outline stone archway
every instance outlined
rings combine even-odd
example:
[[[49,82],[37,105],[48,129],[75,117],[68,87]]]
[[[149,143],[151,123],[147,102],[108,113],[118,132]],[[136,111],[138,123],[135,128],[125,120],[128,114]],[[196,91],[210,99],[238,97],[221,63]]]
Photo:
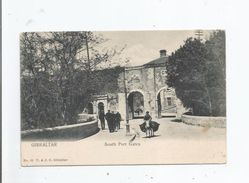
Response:
[[[98,105],[98,110],[99,114],[101,111],[105,113],[105,107],[103,102],[99,102]]]
[[[129,93],[128,98],[128,108],[129,118],[131,119],[138,118],[142,118],[144,115],[144,94],[143,96],[142,92],[137,91],[133,91]]]
[[[156,96],[157,106],[158,118],[165,117],[175,117],[177,114],[176,101],[175,101],[176,99],[174,91],[171,89],[166,87],[162,87],[157,93]]]

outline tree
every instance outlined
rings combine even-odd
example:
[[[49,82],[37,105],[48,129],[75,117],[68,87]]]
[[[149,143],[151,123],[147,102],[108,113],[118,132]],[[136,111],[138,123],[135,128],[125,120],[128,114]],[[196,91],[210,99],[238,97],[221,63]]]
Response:
[[[48,32],[46,33],[23,33],[20,38],[21,42],[21,89],[22,120],[23,128],[28,128],[32,126],[38,128],[63,124],[68,124],[75,123],[77,119],[77,114],[80,113],[91,98],[91,96],[95,91],[94,85],[92,83],[95,79],[95,72],[101,64],[110,62],[114,56],[119,54],[122,50],[118,51],[115,49],[109,49],[102,51],[96,48],[101,44],[107,40],[91,32]]]
[[[224,58],[225,48],[221,45],[224,45],[225,37],[221,38],[223,34],[215,32],[206,43],[202,43],[201,41],[196,39],[190,38],[185,41],[185,44],[172,54],[169,58],[169,60],[166,65],[167,75],[167,80],[166,84],[171,87],[175,87],[176,94],[186,108],[192,108],[195,115],[207,115],[212,116],[225,115],[225,64],[225,56]]]
[[[57,93],[54,83],[50,82],[50,72],[51,64],[47,58],[47,54],[42,54],[46,46],[43,41],[38,34],[34,33],[23,33],[20,38],[21,64],[21,104],[22,126],[23,129],[30,128],[34,128],[48,126],[52,126],[52,123],[57,123],[58,115],[56,106],[57,100],[56,92]]]
[[[209,61],[208,74],[207,79],[208,77],[208,83],[212,96],[213,109],[212,110],[213,115],[218,116],[218,115],[225,116],[226,114],[226,71],[225,44],[225,32],[220,30],[218,31],[214,31],[211,35],[209,39],[210,40],[207,40],[205,44],[207,48],[208,52],[209,59],[207,60]]]

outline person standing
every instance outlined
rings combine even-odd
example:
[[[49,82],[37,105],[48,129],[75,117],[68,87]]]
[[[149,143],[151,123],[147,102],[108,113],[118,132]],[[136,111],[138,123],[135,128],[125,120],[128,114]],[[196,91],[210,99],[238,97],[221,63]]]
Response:
[[[113,111],[113,117],[114,131],[117,132],[118,130],[118,125],[117,116],[117,112],[115,115]]]
[[[105,115],[103,110],[102,109],[99,113],[99,119],[101,123],[101,129],[104,130],[105,128]]]
[[[114,111],[112,111],[111,116],[111,128],[112,132],[114,132],[116,128],[116,122],[115,124],[116,119],[115,121],[115,116]]]
[[[150,135],[150,131],[151,131],[150,125],[152,118],[149,113],[149,111],[147,111],[144,117],[146,132],[146,136],[149,135]]]
[[[105,116],[105,118],[107,121],[108,128],[110,133],[113,132],[112,127],[113,126],[112,123],[112,114],[109,109]]]
[[[121,115],[118,111],[115,116],[116,122],[116,129],[119,130],[120,128]]]

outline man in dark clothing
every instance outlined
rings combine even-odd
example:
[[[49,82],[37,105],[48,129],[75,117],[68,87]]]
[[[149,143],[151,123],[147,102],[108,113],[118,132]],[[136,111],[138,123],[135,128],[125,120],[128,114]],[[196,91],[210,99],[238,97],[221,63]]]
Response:
[[[121,116],[119,112],[118,111],[115,115],[116,131],[117,130],[121,129],[120,128],[120,126]]]
[[[147,111],[144,117],[144,120],[147,121],[147,120],[150,121],[152,120],[152,118],[149,113],[149,111]]]
[[[152,117],[150,116],[149,111],[147,111],[144,117],[146,132],[146,137],[147,135],[150,136],[153,134],[153,131],[150,126],[151,124]]]
[[[116,122],[115,124],[116,119],[115,121],[115,116],[114,111],[112,111],[111,116],[111,126],[112,132],[114,132],[116,128]]]
[[[113,116],[112,118],[112,114],[109,109],[105,116],[106,121],[107,119],[107,123],[109,131],[109,132],[113,132],[113,125],[112,123],[113,119],[112,121]]]
[[[101,123],[101,129],[104,130],[105,128],[105,115],[103,110],[102,109],[99,113],[99,119]]]

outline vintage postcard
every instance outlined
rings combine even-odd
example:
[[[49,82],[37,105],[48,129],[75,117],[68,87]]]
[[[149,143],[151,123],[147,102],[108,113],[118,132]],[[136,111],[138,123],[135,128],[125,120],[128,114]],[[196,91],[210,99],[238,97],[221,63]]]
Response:
[[[21,166],[82,165],[127,165],[150,164],[181,164],[226,163],[226,75],[225,30],[172,30],[170,31],[98,31],[66,32],[25,32],[20,34],[21,126]]]

